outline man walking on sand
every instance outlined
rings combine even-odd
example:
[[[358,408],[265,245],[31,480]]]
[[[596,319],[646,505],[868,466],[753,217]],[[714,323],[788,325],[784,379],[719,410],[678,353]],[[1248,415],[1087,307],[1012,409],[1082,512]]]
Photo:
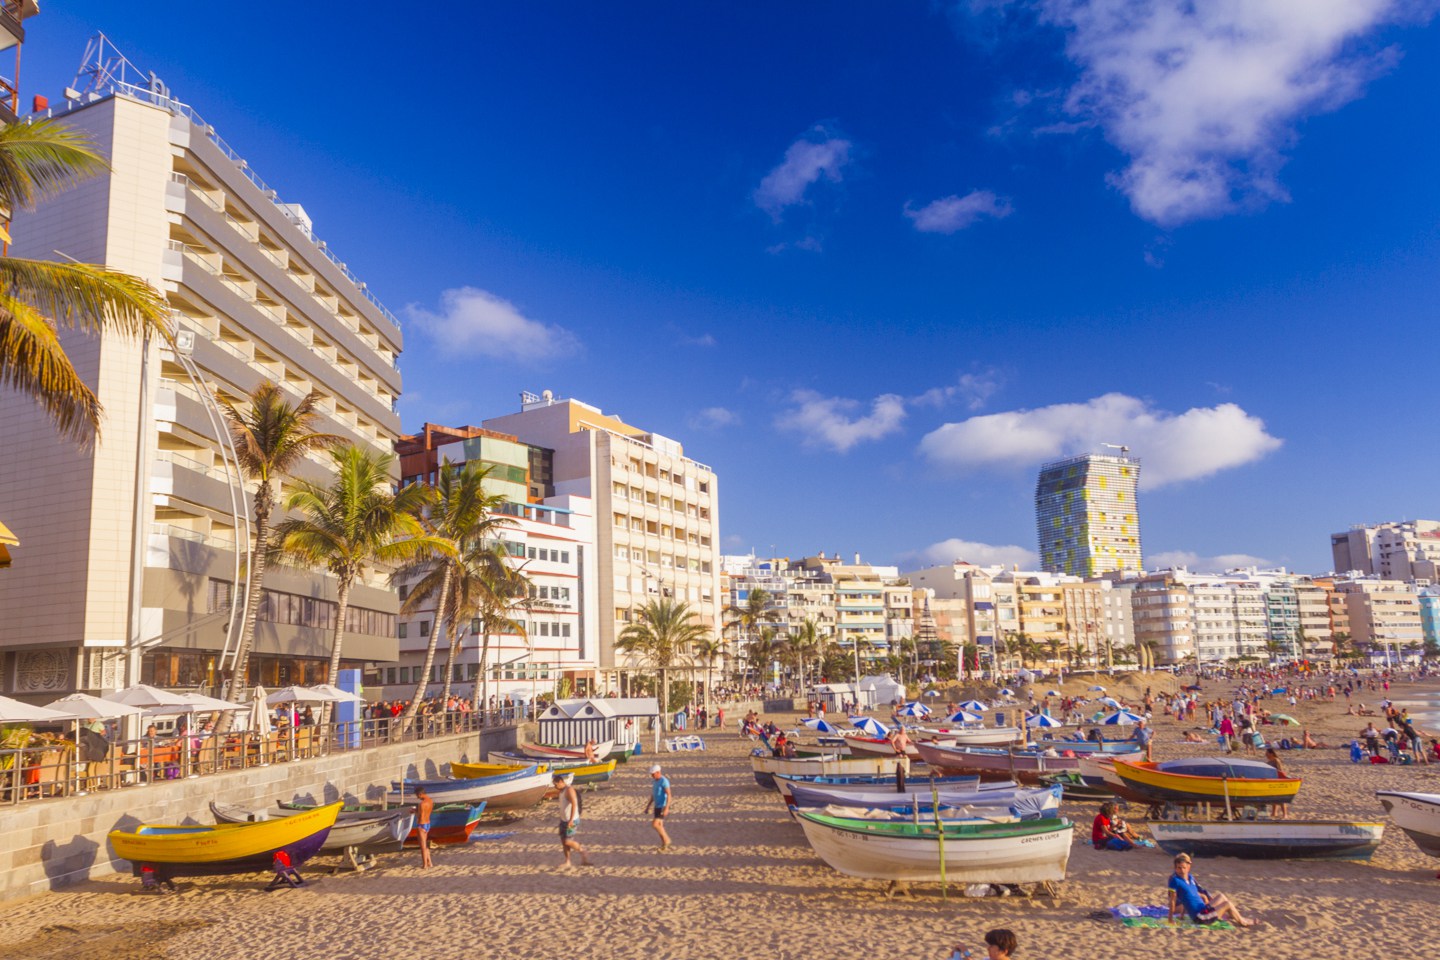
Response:
[[[573,775],[556,772],[552,779],[553,786],[559,791],[558,798],[561,817],[559,832],[565,862],[560,869],[570,869],[572,865],[571,858],[572,852],[578,852],[581,856],[581,866],[591,866],[587,852],[575,838],[580,823],[580,800],[573,783]]]
[[[672,844],[664,826],[664,822],[670,805],[671,793],[671,785],[669,779],[662,774],[662,767],[658,764],[653,764],[650,769],[652,780],[652,796],[646,807],[646,811],[653,811],[652,820],[652,827],[660,837],[662,852],[669,849]]]
[[[415,792],[418,802],[416,817],[416,826],[422,858],[422,868],[429,868],[433,865],[429,840],[429,836],[434,802],[423,787],[417,787]]]

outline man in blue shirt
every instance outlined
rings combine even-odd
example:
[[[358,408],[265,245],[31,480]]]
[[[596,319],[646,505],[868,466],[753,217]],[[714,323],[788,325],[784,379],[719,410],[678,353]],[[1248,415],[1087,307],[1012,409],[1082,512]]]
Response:
[[[1187,913],[1195,923],[1207,924],[1222,920],[1228,920],[1240,927],[1254,926],[1255,921],[1244,918],[1236,906],[1222,894],[1209,894],[1190,873],[1192,863],[1189,855],[1182,853],[1174,858],[1175,873],[1169,878],[1169,919],[1172,923],[1180,913]]]
[[[647,811],[653,811],[652,820],[652,827],[660,837],[662,852],[671,848],[671,841],[665,829],[664,822],[670,805],[671,795],[671,785],[669,779],[665,777],[659,764],[653,764],[650,769],[652,780],[652,798],[647,804]]]

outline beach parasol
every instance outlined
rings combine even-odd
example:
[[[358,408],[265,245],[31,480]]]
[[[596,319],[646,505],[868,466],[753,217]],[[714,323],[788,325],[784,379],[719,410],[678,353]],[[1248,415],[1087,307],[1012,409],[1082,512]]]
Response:
[[[270,706],[274,706],[290,703],[319,703],[326,702],[332,698],[317,690],[309,687],[291,685],[280,688],[267,695],[264,702]]]
[[[334,685],[326,683],[314,685],[308,689],[326,695],[327,700],[338,703],[342,702],[365,703],[364,698],[356,694],[342,689]]]
[[[960,710],[946,718],[947,722],[964,724],[973,723],[979,723],[983,722],[983,716],[965,711],[966,710]]]
[[[74,693],[48,704],[47,709],[64,712],[77,719],[114,719],[144,713],[144,709],[108,700],[82,693]]]
[[[1113,698],[1109,697],[1104,697],[1099,699],[1099,702],[1113,708],[1118,709],[1122,707],[1121,703]]]
[[[930,716],[932,712],[929,708],[919,701],[913,701],[906,704],[896,711],[897,716],[902,716],[916,718],[925,718]]]
[[[1132,725],[1141,722],[1144,718],[1128,711],[1122,710],[1118,710],[1105,718],[1100,722],[1106,725]]]
[[[1013,696],[1014,694],[1013,689],[1006,687],[1007,688],[1003,688],[998,692],[1003,696]]]
[[[76,718],[74,713],[32,705],[0,695],[0,722],[10,723],[51,722],[68,721]]]
[[[1046,729],[1062,727],[1064,725],[1062,721],[1056,719],[1046,714],[1037,714],[1027,717],[1025,722],[1027,727],[1032,728],[1041,728]]]
[[[1285,725],[1300,725],[1300,722],[1295,718],[1287,714],[1273,714],[1270,719],[1275,723]]]
[[[982,712],[989,709],[986,704],[977,700],[972,699],[963,702],[958,705],[959,709],[974,712]]]
[[[171,692],[145,684],[138,684],[104,695],[101,699],[144,709],[151,710],[166,706],[183,708],[175,712],[186,712],[185,708],[189,705],[183,695]]]
[[[837,734],[841,732],[840,729],[822,718],[804,719],[802,724],[815,732],[825,734]]]
[[[936,690],[930,690],[925,693],[925,696],[933,698],[940,696],[940,692]]]
[[[1047,691],[1046,696],[1055,697],[1062,696],[1061,692],[1055,689],[1050,689],[1052,690]]]
[[[238,704],[192,692],[186,692],[175,695],[180,699],[178,703],[158,706],[147,709],[146,714],[153,716],[163,716],[175,714],[192,714],[242,710],[246,708],[244,704]]]
[[[1093,685],[1088,688],[1090,692],[1106,692],[1106,687],[1096,684],[1098,685]]]
[[[853,716],[848,718],[854,727],[872,737],[881,738],[888,736],[889,728],[879,721],[871,717]]]

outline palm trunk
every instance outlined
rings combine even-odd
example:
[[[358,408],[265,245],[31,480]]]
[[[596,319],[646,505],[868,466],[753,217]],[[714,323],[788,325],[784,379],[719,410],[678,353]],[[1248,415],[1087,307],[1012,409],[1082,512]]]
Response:
[[[252,649],[267,563],[271,495],[268,483],[262,483],[254,496],[255,532],[255,546],[251,553],[249,576],[246,587],[247,609],[232,669],[228,699],[234,703],[240,703],[249,696],[249,686],[247,681],[248,665]],[[225,711],[220,713],[216,726],[217,733],[228,733],[233,726],[238,711]]]
[[[428,685],[437,647],[444,624],[444,619],[441,615],[448,602],[452,572],[447,563],[443,575],[436,610],[435,628],[431,632],[424,661],[414,694],[409,705],[403,715],[402,730],[407,729],[418,712]]]
[[[669,705],[669,687],[668,668],[662,667],[658,671],[660,679],[661,694],[660,705],[662,730],[671,730],[671,720]]]
[[[458,630],[454,630],[449,642],[444,675],[444,682],[440,701],[443,709],[448,704],[451,694],[455,663],[458,655],[460,643],[460,635]]]
[[[338,581],[337,604],[337,617],[329,667],[326,682],[333,684],[337,682],[345,631],[345,624],[350,594],[353,583],[354,575],[342,575]],[[322,708],[321,729],[326,730],[330,721],[333,704],[327,701]]]
[[[478,709],[483,713],[488,707],[489,672],[488,667],[488,653],[490,642],[490,631],[488,621],[483,621],[484,625],[479,661],[480,665],[481,697]]]

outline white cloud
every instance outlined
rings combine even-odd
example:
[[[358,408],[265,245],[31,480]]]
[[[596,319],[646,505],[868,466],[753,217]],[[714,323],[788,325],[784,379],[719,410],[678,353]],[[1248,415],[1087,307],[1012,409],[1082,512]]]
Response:
[[[862,406],[861,402],[853,399],[823,396],[811,390],[795,390],[790,399],[796,406],[777,417],[775,423],[778,429],[799,434],[806,446],[825,446],[842,453],[861,442],[880,439],[899,430],[905,415],[905,400],[896,394],[881,395],[873,400],[868,415],[853,416]]]
[[[718,342],[714,335],[708,332],[695,336],[689,336],[683,337],[681,342],[686,345],[707,348],[712,348],[717,346]]]
[[[716,406],[702,409],[689,418],[688,423],[692,428],[706,430],[716,430],[740,424],[741,419],[738,414],[724,407]]]
[[[1013,209],[1008,199],[997,197],[993,192],[986,190],[975,190],[963,197],[953,195],[938,199],[918,209],[912,208],[908,201],[904,208],[904,215],[912,220],[917,231],[931,233],[951,234],[968,227],[984,217],[1001,219],[1009,215]]]
[[[778,221],[786,208],[802,202],[809,187],[823,178],[831,182],[841,182],[842,170],[849,161],[852,144],[847,140],[832,136],[822,127],[815,127],[809,135],[823,139],[801,138],[790,145],[781,163],[766,174],[752,196],[757,206]]]
[[[903,554],[902,558],[921,566],[932,566],[948,564],[960,560],[980,566],[1005,565],[1017,565],[1022,569],[1035,569],[1039,561],[1038,553],[1017,545],[994,545],[955,538],[949,538],[914,552]]]
[[[1222,573],[1231,569],[1247,567],[1267,568],[1273,565],[1264,558],[1241,553],[1202,556],[1192,551],[1172,550],[1148,555],[1144,558],[1146,569],[1157,570],[1178,567],[1184,567],[1195,573]]]
[[[1041,408],[983,415],[944,425],[923,437],[919,450],[935,463],[963,470],[990,467],[1029,467],[1059,456],[1100,451],[1102,442],[1123,443],[1142,459],[1142,480],[1147,489],[1198,478],[1260,459],[1283,443],[1266,432],[1265,423],[1232,403],[1190,409],[1180,414],[1155,409],[1143,400],[1113,392],[1082,403],[1057,404]]]
[[[912,402],[916,404],[941,407],[954,400],[960,400],[971,411],[982,409],[991,396],[1003,385],[1003,377],[999,370],[992,368],[982,370],[961,375],[956,383],[945,387],[933,388],[915,398]]]
[[[578,349],[579,341],[570,331],[555,325],[548,325],[525,317],[514,304],[482,289],[467,286],[444,291],[440,298],[440,310],[437,314],[412,303],[402,310],[409,321],[437,343],[445,354],[465,357],[482,356],[500,359],[532,362],[570,355]]]
[[[1093,120],[1129,159],[1129,166],[1112,177],[1139,216],[1166,227],[1288,197],[1277,175],[1285,160],[1281,152],[1296,140],[1296,124],[1307,116],[1334,110],[1360,95],[1366,82],[1394,62],[1393,50],[1366,53],[1356,42],[1387,23],[1429,17],[1432,0],[1093,0],[1024,0],[1044,21],[1066,31],[1066,53],[1081,71],[1065,102],[1068,113],[1082,122]]]

